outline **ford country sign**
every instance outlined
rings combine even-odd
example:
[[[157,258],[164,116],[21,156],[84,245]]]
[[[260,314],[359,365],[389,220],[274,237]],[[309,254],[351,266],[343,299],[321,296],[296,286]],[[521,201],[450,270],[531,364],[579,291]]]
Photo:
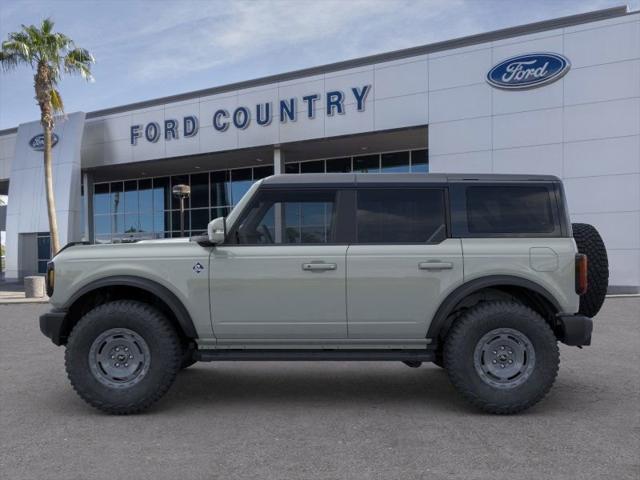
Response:
[[[45,145],[44,134],[38,134],[31,138],[29,144],[34,150],[39,151],[44,151]],[[51,145],[52,149],[59,141],[59,137],[54,133],[52,133]]]
[[[518,56],[507,59],[498,64],[491,69],[487,75],[487,82],[497,88],[511,90],[535,88],[548,84],[560,78],[566,74],[570,67],[570,63],[568,59],[560,54],[550,53],[533,53]]]

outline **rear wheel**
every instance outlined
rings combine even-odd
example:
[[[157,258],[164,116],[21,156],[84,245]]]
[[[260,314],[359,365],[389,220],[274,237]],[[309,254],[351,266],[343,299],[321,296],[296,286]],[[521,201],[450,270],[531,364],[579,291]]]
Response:
[[[485,411],[498,414],[517,413],[530,407],[542,399],[550,389],[556,377],[559,365],[559,352],[556,339],[551,329],[540,315],[523,305],[515,302],[487,302],[469,309],[454,325],[448,335],[444,348],[444,366],[454,387],[472,404]]]
[[[162,397],[171,386],[180,367],[182,351],[177,333],[162,313],[147,304],[135,301],[124,300],[106,303],[91,310],[75,325],[69,337],[65,357],[67,373],[73,387],[82,399],[94,407],[111,414],[130,414],[145,410]]]

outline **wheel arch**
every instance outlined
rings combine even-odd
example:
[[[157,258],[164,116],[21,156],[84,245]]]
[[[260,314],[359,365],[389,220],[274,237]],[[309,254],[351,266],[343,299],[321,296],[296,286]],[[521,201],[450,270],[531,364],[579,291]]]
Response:
[[[91,282],[85,285],[73,294],[65,304],[63,308],[68,312],[65,319],[62,335],[65,340],[74,325],[89,308],[111,300],[127,298],[151,303],[163,311],[174,325],[183,338],[190,339],[197,338],[197,333],[191,317],[183,303],[171,290],[155,281],[141,277],[121,275],[102,278]]]
[[[540,313],[555,331],[556,330],[555,315],[560,312],[561,308],[559,303],[549,291],[535,282],[520,277],[508,275],[493,275],[472,280],[461,285],[451,292],[439,306],[428,329],[427,338],[437,341],[444,337],[456,318],[455,314],[468,298],[474,296],[480,297],[481,292],[496,291],[517,298]]]

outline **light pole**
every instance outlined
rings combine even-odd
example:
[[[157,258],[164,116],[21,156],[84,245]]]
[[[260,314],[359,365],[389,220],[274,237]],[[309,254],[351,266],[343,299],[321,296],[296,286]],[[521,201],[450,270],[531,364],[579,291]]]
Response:
[[[173,186],[172,190],[173,196],[180,199],[180,225],[181,237],[184,237],[184,204],[185,200],[190,196],[190,188],[188,185],[181,184]]]

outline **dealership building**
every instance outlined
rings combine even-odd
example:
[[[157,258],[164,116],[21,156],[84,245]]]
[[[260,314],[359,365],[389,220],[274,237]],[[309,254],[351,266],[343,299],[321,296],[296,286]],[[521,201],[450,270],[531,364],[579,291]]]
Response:
[[[203,231],[210,219],[226,214],[253,182],[268,175],[307,172],[410,172],[420,176],[433,172],[554,174],[564,180],[572,221],[591,223],[601,231],[609,253],[612,291],[638,293],[640,285],[640,13],[616,7],[247,81],[88,113],[72,112],[56,123],[54,142],[54,186],[61,243],[84,240],[101,243],[181,236],[179,206],[170,189],[177,184],[190,184],[191,195],[186,204],[185,235]],[[0,229],[6,232],[6,277],[10,279],[44,271],[49,255],[49,237],[43,174],[41,126],[37,120],[0,132],[0,195],[8,195],[8,205],[0,208]]]

